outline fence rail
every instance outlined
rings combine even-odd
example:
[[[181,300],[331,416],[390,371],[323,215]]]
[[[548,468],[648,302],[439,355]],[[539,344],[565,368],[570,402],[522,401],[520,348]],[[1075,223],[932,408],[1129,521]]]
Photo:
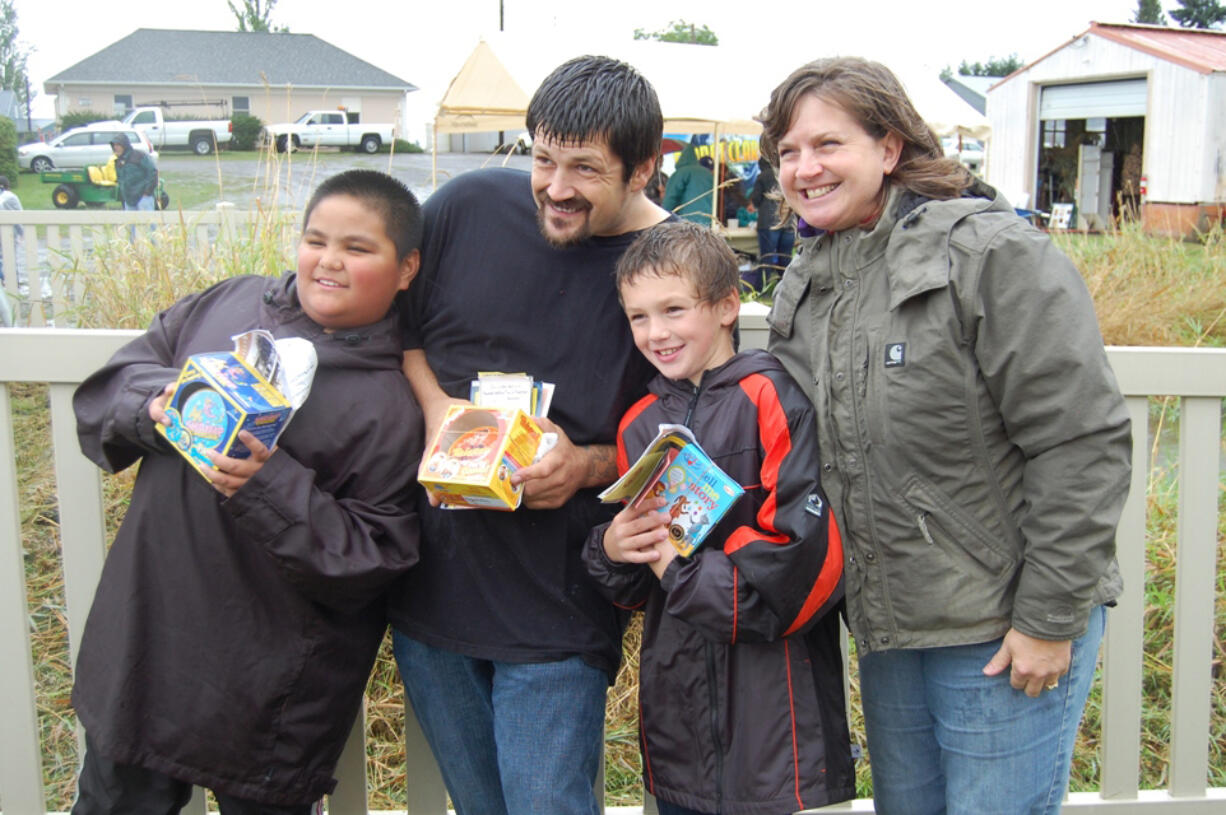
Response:
[[[109,273],[105,265],[106,253],[96,251],[101,245],[117,241],[131,241],[157,230],[161,235],[178,234],[186,248],[205,260],[221,246],[256,245],[256,235],[279,234],[288,239],[295,235],[294,230],[268,230],[268,225],[293,223],[300,214],[286,210],[236,210],[232,204],[220,204],[214,210],[147,212],[104,210],[50,210],[0,211],[0,272],[3,276],[3,289],[12,305],[12,325],[34,327],[71,325],[72,304],[80,301],[80,286],[86,275],[68,272]],[[292,245],[280,247],[289,258]],[[0,303],[0,316],[6,311]]]
[[[1100,790],[1070,795],[1066,813],[1126,811],[1140,815],[1220,815],[1226,808],[1226,788],[1208,788],[1214,648],[1215,562],[1218,540],[1223,399],[1226,395],[1226,349],[1111,348],[1108,355],[1124,390],[1133,424],[1133,479],[1118,539],[1119,557],[1127,589],[1111,618],[1104,644]],[[73,388],[136,332],[47,329],[0,329],[0,383],[44,383],[48,384],[70,651],[74,659],[105,551],[100,473],[78,451],[71,401]],[[1148,396],[1179,396],[1179,491],[1169,783],[1163,790],[1139,790],[1141,720],[1147,476],[1149,472]],[[42,815],[46,811],[42,777],[42,750],[36,715],[38,701],[30,643],[16,462],[8,387],[0,388],[0,666],[0,806],[4,815]],[[411,714],[406,716],[408,809],[411,815],[441,815],[445,810],[445,793],[435,765]],[[362,722],[357,723],[337,773],[340,783],[329,803],[330,812],[358,815],[367,811]],[[741,322],[743,345],[762,346],[766,331],[761,309],[748,309]],[[837,808],[855,812],[872,812],[872,801],[861,800]],[[188,812],[203,813],[204,799],[197,795]]]

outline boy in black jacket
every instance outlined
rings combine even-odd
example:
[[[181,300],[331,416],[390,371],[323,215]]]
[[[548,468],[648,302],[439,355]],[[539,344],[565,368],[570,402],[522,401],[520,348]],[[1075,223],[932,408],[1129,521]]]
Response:
[[[623,474],[665,422],[687,424],[709,456],[747,491],[690,558],[679,556],[668,539],[668,518],[658,497],[627,508],[590,535],[584,555],[589,569],[615,604],[645,610],[640,673],[641,744],[645,788],[657,798],[661,815],[779,815],[845,800],[854,795],[837,614],[829,613],[842,597],[842,553],[838,533],[820,488],[815,416],[810,402],[773,357],[760,350],[734,353],[732,331],[739,312],[737,263],[726,243],[712,231],[684,222],[659,224],[639,237],[617,264],[617,283],[637,347],[660,371],[645,396],[622,419],[618,437],[618,465]]]
[[[235,277],[177,302],[78,388],[74,398],[81,447],[86,456],[111,473],[141,461],[130,505],[104,566],[78,657],[73,702],[88,742],[73,815],[139,812],[175,813],[188,802],[193,784],[211,788],[224,815],[304,815],[335,786],[332,773],[358,711],[373,660],[385,630],[382,590],[418,560],[418,520],[412,508],[416,468],[423,446],[420,412],[403,374],[394,294],[406,288],[418,270],[421,217],[415,197],[399,182],[380,172],[352,171],[325,180],[307,206],[296,271],[279,278]],[[213,453],[207,481],[155,431],[180,368],[191,354],[229,350],[232,335],[254,329],[312,341],[319,359],[311,393],[272,450],[240,433],[253,455],[242,461]]]

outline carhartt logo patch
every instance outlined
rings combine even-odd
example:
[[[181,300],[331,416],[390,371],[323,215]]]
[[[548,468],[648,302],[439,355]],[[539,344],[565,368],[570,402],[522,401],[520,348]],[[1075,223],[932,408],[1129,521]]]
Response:
[[[905,343],[892,343],[885,346],[885,359],[884,364],[885,368],[901,367],[905,365]]]

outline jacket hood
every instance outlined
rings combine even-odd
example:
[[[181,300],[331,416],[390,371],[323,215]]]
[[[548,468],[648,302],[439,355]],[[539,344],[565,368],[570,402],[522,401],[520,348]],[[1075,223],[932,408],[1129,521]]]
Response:
[[[1005,199],[995,189],[977,179],[960,198],[936,201],[899,190],[892,191],[886,209],[893,215],[878,226],[890,231],[886,253],[890,282],[890,300],[888,307],[892,310],[914,295],[944,286],[948,283],[952,263],[950,245],[954,228],[971,214],[992,212],[1006,217],[987,219],[976,219],[970,224],[976,231],[997,230],[1016,223],[1016,215]]]
[[[701,380],[700,389],[704,391],[729,385],[735,385],[750,374],[785,370],[782,365],[773,355],[762,349],[750,349],[739,352],[721,366],[705,371]],[[694,386],[687,380],[673,380],[658,374],[649,384],[649,391],[659,396],[682,394],[688,398],[694,391]]]
[[[117,144],[122,145],[126,150],[131,148],[131,142],[126,133],[116,133],[109,142],[113,146]]]
[[[282,326],[276,336],[300,336],[311,341],[316,349],[319,367],[337,367],[379,370],[400,367],[402,358],[398,313],[394,304],[382,320],[366,326],[328,331],[311,320],[302,309],[297,296],[296,272],[287,271],[281,278],[269,280],[263,292],[263,309],[271,314],[270,324]]]
[[[687,166],[699,164],[696,148],[693,144],[688,144],[683,149],[675,165],[677,169]]]

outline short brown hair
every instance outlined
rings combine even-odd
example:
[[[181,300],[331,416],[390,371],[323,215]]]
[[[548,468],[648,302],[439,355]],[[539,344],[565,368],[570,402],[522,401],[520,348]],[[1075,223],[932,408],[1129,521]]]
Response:
[[[615,269],[615,281],[620,294],[622,287],[631,283],[644,274],[681,277],[693,283],[700,302],[714,303],[739,289],[739,269],[736,257],[724,239],[711,230],[684,220],[664,222],[642,232],[621,257]]]
[[[974,179],[956,160],[945,158],[939,140],[915,108],[896,76],[883,64],[856,57],[838,57],[818,60],[800,67],[772,91],[770,101],[756,119],[764,126],[760,142],[761,152],[776,169],[779,163],[778,142],[790,128],[798,105],[807,94],[812,94],[843,109],[873,138],[878,140],[893,132],[899,137],[903,146],[897,165],[886,181],[933,199],[958,198]],[[780,207],[787,209],[786,201]]]

